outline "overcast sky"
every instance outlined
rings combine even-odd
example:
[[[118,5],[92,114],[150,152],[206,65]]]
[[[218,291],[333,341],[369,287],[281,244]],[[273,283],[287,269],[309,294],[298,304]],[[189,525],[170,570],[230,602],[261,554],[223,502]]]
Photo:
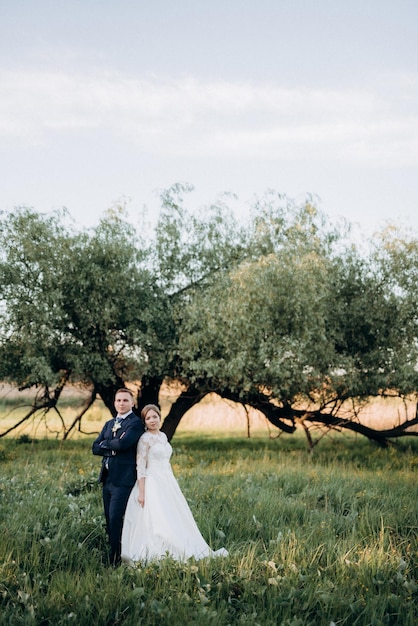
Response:
[[[158,205],[155,192],[180,181],[194,185],[193,201],[198,205],[210,204],[223,192],[235,192],[234,211],[245,216],[252,199],[269,188],[301,200],[309,193],[319,197],[319,207],[331,216],[343,216],[370,231],[389,220],[418,227],[418,0],[0,0],[0,209],[9,210],[18,205],[29,205],[44,213],[65,206],[80,225],[93,225],[107,208],[124,200],[133,215],[146,204],[153,212]]]

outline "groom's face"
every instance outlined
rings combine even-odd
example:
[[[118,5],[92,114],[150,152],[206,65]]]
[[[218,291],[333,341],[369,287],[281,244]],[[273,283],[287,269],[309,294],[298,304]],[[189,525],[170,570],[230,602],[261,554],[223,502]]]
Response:
[[[114,404],[115,408],[119,415],[123,415],[127,413],[131,412],[134,404],[132,396],[126,392],[120,392],[116,394]]]

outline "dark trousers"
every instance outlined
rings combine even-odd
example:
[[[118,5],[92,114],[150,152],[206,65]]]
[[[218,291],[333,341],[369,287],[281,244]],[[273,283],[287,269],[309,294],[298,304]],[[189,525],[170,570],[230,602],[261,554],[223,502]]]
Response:
[[[120,561],[121,551],[121,538],[124,514],[129,496],[133,486],[116,486],[107,478],[103,485],[103,500],[106,523],[107,532],[110,544],[110,560],[111,564],[116,564]]]

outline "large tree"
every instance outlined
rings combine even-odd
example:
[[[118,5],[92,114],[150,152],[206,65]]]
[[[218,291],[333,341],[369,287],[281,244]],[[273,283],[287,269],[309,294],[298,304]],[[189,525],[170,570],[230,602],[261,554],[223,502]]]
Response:
[[[71,427],[65,427],[64,437],[81,422],[82,415],[98,394],[112,412],[114,390],[129,381],[139,380],[138,409],[146,402],[157,402],[163,380],[180,382],[183,389],[163,424],[170,439],[185,412],[210,392],[261,410],[276,428],[292,433],[300,422],[313,446],[310,424],[355,430],[383,444],[390,438],[410,433],[418,418],[407,420],[388,430],[367,428],[358,421],[358,409],[371,398],[391,393],[403,399],[417,392],[417,321],[414,290],[417,267],[417,239],[385,234],[370,252],[361,252],[348,240],[345,228],[330,226],[310,198],[299,204],[271,191],[255,203],[248,224],[238,224],[224,198],[199,213],[185,208],[185,197],[191,189],[178,184],[161,194],[161,210],[155,229],[145,236],[126,221],[122,211],[110,211],[95,228],[77,231],[63,212],[43,216],[30,209],[18,209],[1,220],[1,272],[0,377],[18,384],[20,388],[37,387],[38,395],[26,418],[39,409],[59,411],[59,397],[67,382],[82,382],[91,393]]]

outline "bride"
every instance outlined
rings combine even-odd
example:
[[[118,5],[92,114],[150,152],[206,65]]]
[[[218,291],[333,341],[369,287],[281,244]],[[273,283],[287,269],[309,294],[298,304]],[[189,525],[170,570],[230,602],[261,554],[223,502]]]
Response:
[[[198,559],[210,556],[227,556],[228,552],[223,548],[213,551],[205,541],[197,526],[187,502],[181,491],[173,472],[170,463],[172,448],[165,434],[160,431],[161,417],[159,408],[155,405],[149,404],[142,409],[141,416],[147,431],[139,440],[137,450],[137,481],[130,495],[125,514],[122,535],[122,560],[131,564],[136,562],[162,558],[166,556],[183,561],[191,557]]]

